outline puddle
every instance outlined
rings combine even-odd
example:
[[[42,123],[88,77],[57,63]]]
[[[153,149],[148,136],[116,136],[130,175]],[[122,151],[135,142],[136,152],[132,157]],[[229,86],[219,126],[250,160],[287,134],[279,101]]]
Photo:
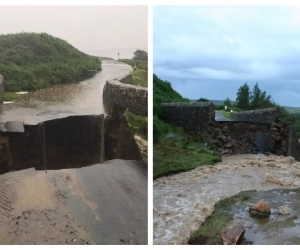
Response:
[[[283,189],[275,189],[277,190],[263,191],[250,191],[242,192],[236,196],[228,198],[216,204],[214,213],[201,225],[199,231],[192,236],[189,243],[194,244],[201,243],[200,238],[203,244],[207,244],[211,243],[216,244],[221,244],[220,233],[220,227],[224,228],[230,226],[243,226],[246,230],[242,244],[261,245],[292,245],[297,243],[300,239],[300,219],[299,215],[300,205],[300,189],[291,190]],[[251,207],[260,200],[264,200],[271,208],[271,215],[267,218],[261,218],[251,217],[249,214],[249,208]],[[287,215],[280,215],[278,212],[278,207],[284,205],[288,206],[290,213]],[[230,221],[219,226],[213,225],[221,216],[224,217],[231,218]],[[209,236],[207,230],[209,229],[211,230]],[[208,235],[206,241],[205,240],[205,235]],[[212,239],[207,239],[211,237],[212,235]]]

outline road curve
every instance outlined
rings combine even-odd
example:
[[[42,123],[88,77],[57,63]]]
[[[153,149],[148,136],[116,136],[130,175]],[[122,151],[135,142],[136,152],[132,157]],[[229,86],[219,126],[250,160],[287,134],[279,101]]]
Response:
[[[102,71],[98,73],[92,78],[82,81],[79,83],[59,85],[53,86],[49,88],[38,90],[21,96],[13,103],[0,105],[0,125],[8,121],[18,121],[34,125],[40,122],[53,119],[62,118],[74,115],[98,115],[104,113],[102,98],[103,88],[107,80],[118,80],[129,74],[132,66],[113,60],[104,60],[102,63]]]

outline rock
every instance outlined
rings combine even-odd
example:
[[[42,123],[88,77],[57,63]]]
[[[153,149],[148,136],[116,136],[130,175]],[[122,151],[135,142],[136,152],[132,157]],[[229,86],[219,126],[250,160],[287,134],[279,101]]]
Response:
[[[223,147],[228,148],[232,148],[234,146],[230,143],[228,143]]]
[[[228,227],[224,229],[221,230],[221,240],[223,245],[237,245],[241,244],[245,233],[245,228],[242,226],[231,226],[233,227]]]
[[[272,127],[271,126],[270,131],[275,132],[279,131],[278,130],[276,127]]]
[[[282,215],[286,215],[290,214],[290,209],[285,205],[281,206],[279,206],[278,209],[279,214]]]
[[[258,202],[257,202],[253,208],[252,206],[249,210],[251,216],[262,217],[269,217],[271,213],[270,207],[269,207],[267,203],[262,200]]]
[[[230,150],[228,149],[223,149],[225,150],[221,150],[220,154],[222,155],[226,155],[230,154]]]

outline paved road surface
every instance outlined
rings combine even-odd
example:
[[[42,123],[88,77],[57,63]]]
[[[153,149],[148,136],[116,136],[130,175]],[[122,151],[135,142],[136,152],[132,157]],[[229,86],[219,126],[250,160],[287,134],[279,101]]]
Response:
[[[231,121],[231,120],[225,117],[221,111],[215,111],[215,120],[218,121]]]
[[[147,244],[147,167],[145,163],[139,163],[131,161],[115,160],[106,163],[78,169],[39,171],[31,169],[7,173],[0,176],[0,244]]]

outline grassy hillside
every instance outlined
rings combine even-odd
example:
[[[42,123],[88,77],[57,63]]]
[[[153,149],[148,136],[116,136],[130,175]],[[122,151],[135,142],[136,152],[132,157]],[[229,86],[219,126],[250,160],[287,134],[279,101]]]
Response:
[[[220,156],[216,155],[204,145],[199,138],[187,135],[182,129],[170,124],[164,122],[161,116],[161,109],[160,107],[161,103],[170,102],[189,102],[189,99],[183,97],[172,88],[171,83],[161,80],[154,74],[153,79],[153,136],[154,146],[153,150],[154,154],[153,159],[154,166],[153,167],[153,177],[157,178],[162,176],[190,170],[207,164],[212,164],[221,160]]]
[[[148,62],[146,58],[144,59],[137,59],[133,57],[132,59],[119,59],[119,61],[130,65],[133,67],[132,74],[132,81],[130,80],[125,84],[131,84],[136,86],[147,87],[148,87]],[[147,140],[148,136],[148,118],[130,113],[129,111],[126,111],[126,116],[133,130],[133,133],[138,135],[142,138],[146,140]],[[136,65],[136,69],[134,69],[135,64]]]
[[[101,64],[100,60],[92,56],[87,55],[75,48],[64,40],[54,37],[45,33],[19,33],[17,34],[0,35],[0,73],[4,76],[6,91],[16,92],[17,91],[29,91],[47,87],[51,85],[75,82],[88,78],[94,75],[97,71],[101,70]]]
[[[128,59],[119,59],[119,61],[130,65],[133,67],[132,76],[132,81],[130,84],[143,87],[148,87],[148,63],[146,60]],[[136,65],[136,70],[135,68]]]

